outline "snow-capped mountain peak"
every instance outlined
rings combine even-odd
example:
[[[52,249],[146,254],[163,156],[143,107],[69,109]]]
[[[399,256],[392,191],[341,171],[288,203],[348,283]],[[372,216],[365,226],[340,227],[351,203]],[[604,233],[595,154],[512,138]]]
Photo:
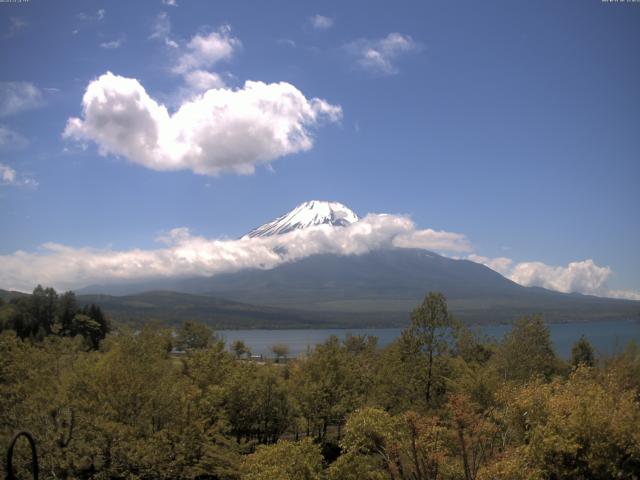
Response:
[[[301,204],[286,214],[249,232],[245,237],[263,237],[287,233],[298,229],[302,229],[318,225],[346,226],[358,221],[359,217],[351,210],[341,203],[324,201],[312,200]]]

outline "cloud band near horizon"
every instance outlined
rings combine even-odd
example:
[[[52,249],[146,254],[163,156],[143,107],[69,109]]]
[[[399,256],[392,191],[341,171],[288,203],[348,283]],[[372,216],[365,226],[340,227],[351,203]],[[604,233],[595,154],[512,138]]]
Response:
[[[608,280],[613,274],[613,270],[607,266],[599,266],[591,259],[571,262],[564,266],[557,266],[549,265],[539,261],[531,261],[515,263],[512,259],[504,257],[490,258],[475,254],[465,257],[469,260],[485,265],[509,279],[523,286],[540,287],[564,293],[579,293],[607,297],[640,300],[640,292],[629,290],[616,290],[608,288]]]
[[[270,268],[316,254],[329,253],[342,255],[361,254],[380,248],[403,247],[462,253],[472,251],[470,243],[463,234],[417,228],[407,216],[370,214],[346,228],[323,225],[266,238],[243,238],[235,240],[210,239],[192,235],[187,228],[176,228],[158,239],[166,247],[148,250],[136,249],[117,251],[108,249],[76,248],[54,243],[45,243],[38,252],[18,251],[12,254],[0,256],[0,284],[2,288],[30,291],[39,283],[62,289],[75,289],[94,283],[128,280],[140,280],[176,276],[207,276],[249,268]]]
[[[391,247],[424,249],[452,255],[466,252],[466,259],[483,264],[523,286],[537,286],[568,293],[573,292],[618,298],[640,300],[640,292],[609,289],[607,283],[613,272],[609,267],[598,266],[592,259],[570,263],[566,266],[552,266],[539,262],[527,262],[515,263],[510,259],[502,257],[493,259],[475,254],[467,237],[459,233],[417,228],[410,218],[400,215],[370,214],[357,222],[345,227],[322,225],[271,237],[244,237],[236,240],[212,239],[194,235],[186,228],[176,228],[156,239],[165,246],[155,249],[110,250],[86,247],[76,248],[55,243],[45,243],[38,252],[18,251],[12,254],[0,256],[0,288],[29,292],[38,284],[52,286],[58,289],[75,289],[98,283],[146,280],[171,277],[208,276],[251,268],[269,269],[316,254],[359,255],[378,249]]]

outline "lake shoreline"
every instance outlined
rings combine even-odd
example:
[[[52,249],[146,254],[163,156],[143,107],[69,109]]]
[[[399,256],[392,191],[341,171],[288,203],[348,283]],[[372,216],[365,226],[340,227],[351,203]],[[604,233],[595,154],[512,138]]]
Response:
[[[291,356],[296,356],[312,348],[317,344],[322,343],[333,334],[341,339],[349,335],[368,335],[377,337],[379,347],[385,347],[397,338],[404,327],[370,328],[266,329],[236,329],[216,330],[228,344],[236,340],[242,340],[256,355],[271,356],[270,347],[278,342],[289,345]],[[561,357],[568,358],[573,343],[583,335],[591,342],[598,353],[607,354],[618,351],[626,345],[629,340],[640,342],[640,322],[635,319],[610,320],[551,323],[547,323],[554,347]],[[479,332],[488,339],[500,340],[511,328],[511,324],[495,324],[491,325],[472,325],[471,329]]]
[[[237,329],[224,327],[215,329],[216,332],[233,331],[268,331],[291,330],[317,330],[322,329],[341,330],[364,329],[374,330],[379,329],[402,328],[410,326],[411,323],[409,319],[405,325],[390,324],[385,326],[373,325],[369,326],[365,325],[353,326],[321,326],[321,328],[312,326],[304,327],[301,326],[296,328],[288,327],[282,327],[274,326],[270,328],[247,328]],[[544,323],[548,325],[582,324],[596,322],[637,322],[640,326],[640,317],[636,318],[622,318],[578,320],[562,321],[545,321]],[[467,328],[472,328],[496,326],[512,326],[515,320],[512,322],[477,323],[464,324]]]

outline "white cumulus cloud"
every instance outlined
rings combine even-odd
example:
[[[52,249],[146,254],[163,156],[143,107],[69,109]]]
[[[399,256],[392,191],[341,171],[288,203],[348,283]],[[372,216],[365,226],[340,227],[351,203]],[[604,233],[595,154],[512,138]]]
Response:
[[[159,40],[163,42],[168,46],[174,48],[178,48],[179,46],[177,42],[171,38],[171,23],[169,15],[165,12],[160,12],[156,17],[153,23],[151,31],[149,38]]]
[[[210,239],[194,235],[186,228],[176,228],[155,239],[161,244],[160,248],[120,250],[71,247],[55,243],[46,243],[36,252],[18,251],[12,254],[0,256],[0,288],[29,291],[39,283],[53,286],[59,289],[77,288],[96,283],[143,280],[167,277],[214,275],[249,268],[269,269],[316,254],[358,255],[382,248],[418,248],[450,254],[471,252],[470,243],[464,234],[428,229],[418,229],[409,217],[400,215],[370,214],[345,228],[321,225],[270,237],[245,237],[235,240]],[[607,281],[613,273],[609,267],[598,265],[592,260],[572,262],[564,266],[553,266],[538,262],[515,263],[507,257],[491,258],[472,253],[464,257],[474,262],[484,264],[523,286],[537,286],[568,293],[573,292],[609,297],[640,300],[640,292],[628,290],[613,290],[608,288]],[[17,182],[16,172],[0,163],[0,179],[5,183]]]
[[[195,70],[187,73],[184,77],[186,83],[190,89],[191,92],[202,92],[211,89],[224,88],[226,84],[223,78],[218,73],[201,70]]]
[[[636,300],[640,301],[640,291],[626,290],[608,290],[607,295],[608,297],[625,299]]]
[[[27,187],[35,188],[38,186],[38,182],[34,179],[29,176],[25,175],[19,175],[14,168],[6,164],[0,163],[0,185],[4,186],[8,186]]]
[[[493,258],[472,254],[465,257],[470,260],[485,265],[517,283],[524,286],[535,286],[566,293],[578,293],[608,297],[640,300],[640,292],[628,290],[613,290],[609,288],[608,281],[613,273],[611,267],[598,265],[591,259],[571,262],[564,266],[556,266],[537,261],[515,263],[510,259],[505,257]]]
[[[406,234],[398,235],[394,240],[394,246],[405,248],[416,248],[432,250],[444,251],[467,252],[472,250],[471,246],[465,235],[457,233],[442,231],[438,231],[431,229],[426,229],[422,230],[417,230]]]
[[[0,163],[0,183],[7,185],[13,184],[16,180],[16,171],[12,168],[7,165]]]
[[[241,48],[242,44],[239,39],[232,37],[230,33],[231,29],[228,25],[224,25],[217,30],[206,35],[195,35],[187,44],[184,52],[179,58],[173,69],[174,72],[183,75],[195,70],[200,70],[208,68],[221,61],[228,60]]]
[[[334,23],[333,19],[329,17],[317,14],[310,18],[311,25],[318,30],[326,30],[332,27]]]
[[[510,259],[505,257],[491,258],[483,256],[476,254],[470,254],[465,258],[476,263],[483,264],[504,276],[509,277],[512,269],[513,261]]]
[[[231,29],[230,25],[224,25],[214,32],[194,35],[188,42],[171,38],[171,21],[169,15],[165,12],[161,12],[155,19],[149,38],[161,40],[176,53],[176,58],[170,70],[174,74],[181,75],[185,82],[187,89],[182,89],[183,96],[187,96],[213,88],[219,88],[226,85],[219,73],[208,71],[219,62],[231,59],[241,48],[242,44],[240,40],[231,36]]]
[[[395,32],[381,39],[373,40],[365,39],[361,39],[351,43],[346,46],[347,51],[351,53],[355,58],[358,66],[366,70],[387,75],[390,75],[398,73],[396,62],[400,57],[409,53],[414,53],[420,51],[420,45],[410,36]]]
[[[210,70],[214,66],[223,61],[230,60],[242,47],[240,40],[231,36],[231,26],[223,25],[216,31],[206,34],[199,34],[194,36],[186,43],[173,42],[171,46],[176,48],[179,53],[177,60],[172,68],[172,72],[183,77],[186,87],[180,89],[182,97],[187,98],[210,89],[224,88],[226,84],[221,74]]]
[[[539,262],[524,262],[514,265],[510,277],[517,283],[529,286],[535,285],[563,292],[576,292],[597,294],[601,292],[612,273],[611,268],[598,266],[592,259],[581,261],[571,262],[565,266],[552,266]]]
[[[59,289],[76,288],[90,284],[118,280],[136,280],[177,276],[213,275],[224,272],[231,272],[246,268],[272,268],[283,263],[297,260],[314,254],[329,253],[344,255],[363,254],[376,249],[398,246],[398,239],[419,238],[424,248],[458,251],[467,249],[456,234],[418,230],[410,219],[404,216],[371,214],[345,228],[322,225],[281,235],[262,238],[244,238],[236,240],[216,240],[193,235],[186,228],[177,228],[160,237],[163,247],[149,250],[134,249],[121,251],[108,249],[74,248],[54,243],[44,244],[38,252],[18,251],[12,254],[0,256],[0,287],[28,291],[39,283],[53,286]]]
[[[38,107],[43,103],[43,95],[40,89],[36,87],[33,83],[27,82],[0,82],[0,116],[7,116]]]
[[[314,142],[308,129],[319,124],[322,120],[337,121],[341,118],[341,108],[318,98],[307,99],[295,86],[284,82],[268,84],[249,80],[240,89],[212,89],[183,103],[174,114],[170,114],[165,106],[152,99],[137,80],[123,77],[107,72],[89,84],[82,100],[83,118],[69,118],[63,136],[81,141],[91,140],[97,144],[102,155],[112,154],[124,157],[134,163],[156,170],[191,170],[197,174],[216,175],[224,171],[250,175],[258,164],[265,164],[281,156],[311,149]]]

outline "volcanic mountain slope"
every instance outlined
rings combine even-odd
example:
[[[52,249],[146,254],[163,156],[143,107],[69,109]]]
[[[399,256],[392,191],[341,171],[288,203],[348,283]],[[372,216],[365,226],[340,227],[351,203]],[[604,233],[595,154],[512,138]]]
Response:
[[[348,312],[363,314],[369,313],[377,317],[387,315],[389,319],[407,318],[407,314],[431,291],[444,292],[453,312],[464,321],[484,323],[509,322],[521,315],[541,312],[548,321],[574,321],[604,318],[632,317],[640,315],[640,302],[561,293],[535,287],[520,286],[487,267],[470,261],[450,259],[425,250],[399,249],[376,250],[367,254],[346,256],[328,255],[315,255],[293,263],[284,264],[270,270],[248,270],[206,278],[186,279],[178,286],[179,290],[272,307],[322,312],[328,316]]]
[[[344,317],[327,319],[313,312],[299,312],[263,306],[257,306],[206,296],[170,291],[149,291],[144,293],[122,296],[100,295],[78,295],[77,300],[80,305],[97,304],[114,320],[122,324],[136,325],[150,320],[159,321],[166,325],[176,325],[185,320],[196,320],[210,325],[217,329],[286,328],[309,328],[319,325],[327,327],[349,326],[353,327],[375,325],[369,322],[359,323],[359,317],[351,318]]]
[[[509,322],[524,314],[541,313],[550,321],[572,321],[640,316],[640,302],[561,293],[535,287],[522,287],[483,265],[466,260],[448,258],[426,250],[403,248],[385,248],[358,255],[317,254],[267,270],[256,268],[221,274],[211,277],[173,278],[128,284],[87,287],[81,293],[109,293],[113,295],[130,295],[152,290],[170,290],[176,292],[174,302],[190,304],[195,298],[181,299],[180,293],[196,295],[206,309],[205,296],[250,305],[249,313],[259,309],[295,312],[296,319],[305,311],[304,323],[317,321],[319,325],[353,324],[349,320],[374,324],[396,324],[407,320],[409,312],[431,291],[444,292],[452,311],[463,320],[471,322]],[[342,204],[335,202],[310,201],[300,205],[290,212],[249,232],[244,238],[269,237],[320,225],[345,227],[359,221],[358,216]],[[268,318],[259,325],[268,326]],[[127,306],[119,305],[122,312]]]

